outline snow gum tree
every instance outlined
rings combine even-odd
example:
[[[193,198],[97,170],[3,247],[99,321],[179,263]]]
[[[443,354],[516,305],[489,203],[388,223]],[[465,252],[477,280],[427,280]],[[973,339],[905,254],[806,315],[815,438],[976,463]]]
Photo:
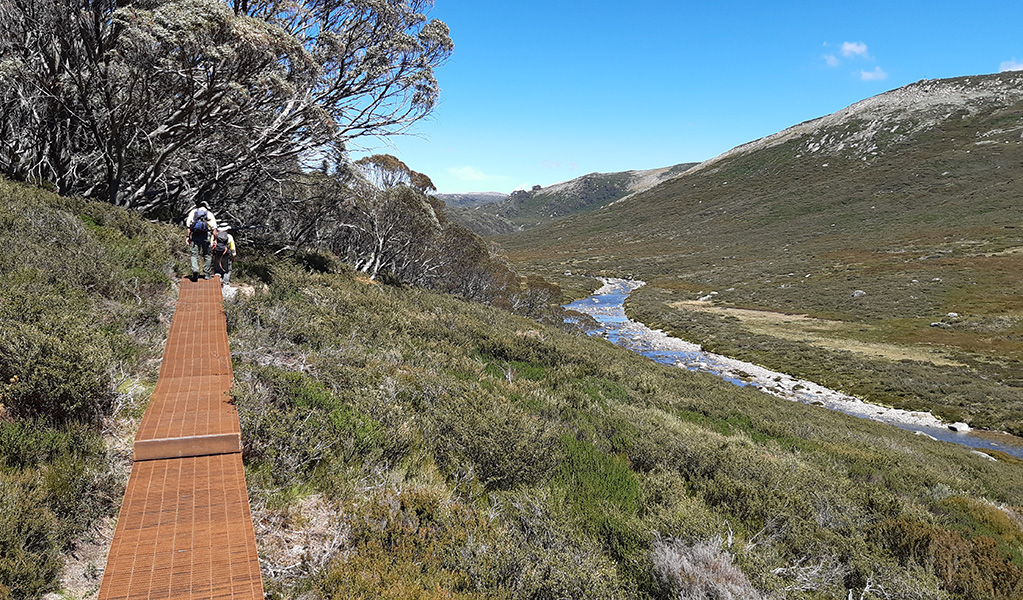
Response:
[[[412,170],[396,157],[389,155],[373,155],[356,161],[348,170],[335,177],[324,200],[327,206],[334,206],[332,223],[319,222],[320,241],[339,255],[346,257],[355,268],[375,279],[382,270],[403,283],[423,285],[444,262],[433,249],[444,227],[442,212],[437,209],[425,192],[434,187],[428,177]]]
[[[62,194],[78,194],[149,212],[172,208],[202,198],[225,200],[253,197],[253,190],[287,182],[299,172],[304,161],[343,152],[353,138],[398,134],[433,109],[439,90],[433,71],[449,57],[453,47],[445,23],[427,18],[430,0],[0,0],[0,171],[11,178],[51,183]]]

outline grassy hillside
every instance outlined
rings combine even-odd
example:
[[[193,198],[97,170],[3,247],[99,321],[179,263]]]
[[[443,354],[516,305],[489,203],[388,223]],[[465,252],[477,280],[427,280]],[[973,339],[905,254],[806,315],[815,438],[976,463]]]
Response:
[[[544,188],[537,186],[530,190],[519,190],[497,202],[478,203],[474,205],[453,204],[449,213],[451,218],[481,235],[498,235],[535,227],[573,215],[588,213],[634,193],[642,191],[684,172],[696,163],[688,163],[660,169],[611,173],[593,173]]]
[[[915,409],[929,407],[946,418],[1023,433],[1023,281],[1023,230],[1019,210],[1023,196],[1023,77],[1007,74],[914,84],[746,146],[611,208],[500,239],[511,258],[527,269],[553,275],[563,272],[631,274],[651,282],[630,300],[631,315],[716,351],[782,369],[880,402]],[[562,280],[562,289],[579,289],[579,281]]]
[[[1023,533],[1019,525],[1023,480],[1018,467],[891,428],[732,386],[709,376],[664,367],[604,342],[433,293],[368,284],[345,272],[343,265],[312,274],[295,265],[272,265],[256,294],[227,304],[250,485],[263,557],[274,597],[371,598],[622,598],[717,597],[846,598],[848,590],[883,589],[894,598],[912,598],[924,588],[942,598],[1009,598],[1023,591]],[[299,562],[287,540],[307,548]]]
[[[81,542],[97,537],[96,525],[117,512],[130,462],[130,431],[124,431],[123,420],[139,416],[139,404],[154,381],[172,300],[172,243],[181,237],[108,205],[60,198],[34,188],[0,181],[0,290],[0,600],[35,598],[56,588],[64,559]],[[103,564],[93,565],[86,586],[98,586]]]
[[[1023,592],[1023,475],[1017,466],[888,427],[732,386],[715,378],[662,366],[609,344],[436,293],[369,283],[332,259],[282,261],[247,248],[235,276],[255,289],[226,303],[249,486],[267,589],[278,598],[653,598],[708,597],[776,598],[919,597],[922,589],[937,598],[1016,598]],[[30,599],[55,588],[62,557],[102,516],[111,514],[121,493],[115,438],[103,436],[114,417],[135,414],[124,388],[151,385],[173,285],[178,233],[105,206],[64,200],[21,186],[3,184],[3,222],[22,234],[4,239],[2,345],[4,419],[0,425],[0,596]]]
[[[481,192],[477,193],[449,194],[435,194],[434,196],[444,202],[447,207],[454,208],[473,207],[497,202],[507,198],[507,194],[495,192]]]

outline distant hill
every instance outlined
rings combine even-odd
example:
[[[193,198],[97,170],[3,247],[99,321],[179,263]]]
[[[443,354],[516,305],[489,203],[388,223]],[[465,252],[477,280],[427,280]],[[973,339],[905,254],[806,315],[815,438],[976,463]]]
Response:
[[[652,282],[632,299],[633,314],[718,350],[801,372],[883,402],[914,407],[936,407],[947,416],[1023,432],[1023,393],[1023,338],[1023,72],[923,81],[867,99],[840,111],[738,147],[643,192],[603,208],[498,239],[518,265],[555,277],[563,272],[630,274]],[[782,314],[799,313],[825,320],[811,333],[725,318],[738,312],[710,313],[707,308],[750,308]],[[880,351],[870,344],[890,344],[905,352],[938,352],[961,368],[939,368],[937,359],[921,358],[921,369],[877,358]],[[826,337],[829,347],[856,351],[829,354],[806,339]]]
[[[491,194],[437,195],[450,206],[449,217],[482,235],[492,235],[524,230],[574,215],[591,211],[653,187],[684,172],[699,163],[686,163],[658,169],[609,173],[593,173],[568,181],[545,187],[536,186],[531,190],[520,190],[494,202]],[[454,203],[447,200],[452,195]]]
[[[435,197],[444,201],[447,206],[451,208],[472,207],[498,202],[508,197],[508,194],[496,192],[471,192],[473,193],[453,194],[435,194]]]

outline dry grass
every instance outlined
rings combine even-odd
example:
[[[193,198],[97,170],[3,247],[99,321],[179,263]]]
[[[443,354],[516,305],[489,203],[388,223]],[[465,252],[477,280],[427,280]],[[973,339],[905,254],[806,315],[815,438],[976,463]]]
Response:
[[[857,335],[878,330],[875,326],[812,317],[805,315],[715,305],[707,301],[681,301],[667,304],[668,308],[696,311],[719,316],[737,318],[745,329],[755,334],[776,337],[834,351],[846,351],[876,358],[895,361],[908,360],[925,362],[940,366],[966,366],[961,362],[945,358],[941,349],[866,341],[856,339]]]

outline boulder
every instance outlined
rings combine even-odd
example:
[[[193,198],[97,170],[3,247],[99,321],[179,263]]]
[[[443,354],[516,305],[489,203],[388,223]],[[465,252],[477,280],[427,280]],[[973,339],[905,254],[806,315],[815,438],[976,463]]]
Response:
[[[965,423],[961,422],[957,422],[948,425],[948,429],[958,433],[962,433],[969,432],[971,429],[969,425]]]
[[[867,295],[866,291],[860,290],[855,290],[852,294],[853,299],[854,298],[861,298]]]

